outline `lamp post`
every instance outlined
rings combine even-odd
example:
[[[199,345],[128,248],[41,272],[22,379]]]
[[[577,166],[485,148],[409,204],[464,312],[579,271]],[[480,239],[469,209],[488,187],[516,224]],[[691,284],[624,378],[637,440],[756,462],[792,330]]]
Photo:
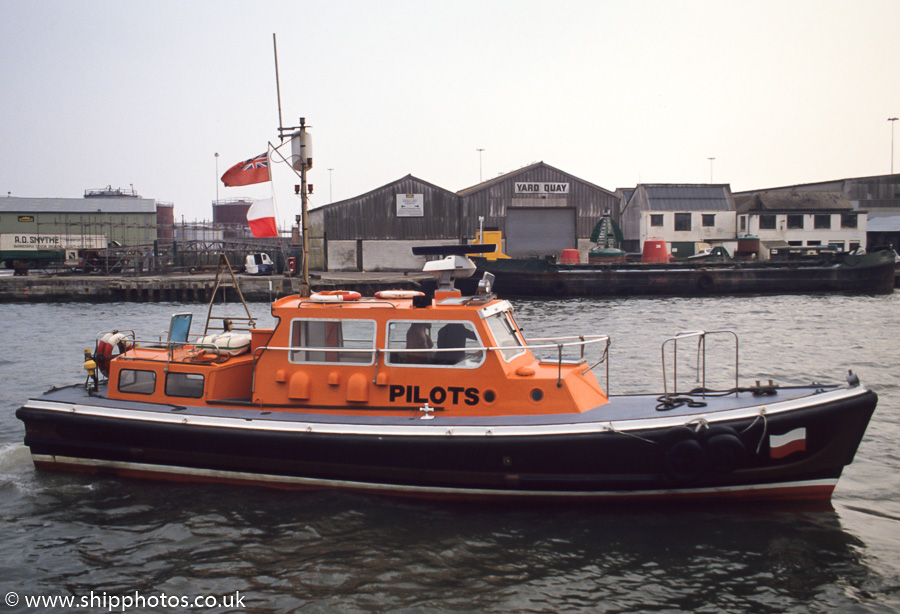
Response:
[[[482,169],[482,152],[486,149],[482,148],[478,148],[475,150],[479,152],[479,182],[480,184],[483,180]]]
[[[710,163],[710,184],[714,183],[713,182],[713,161],[717,158],[713,157],[709,157],[708,159]]]
[[[215,156],[216,172],[215,178],[216,192],[216,205],[218,205],[219,195],[219,189],[218,182],[219,184],[218,163],[219,155],[217,151],[214,155]]]
[[[897,117],[887,118],[887,121],[891,122],[891,174],[895,173],[894,172],[894,124],[898,119]]]

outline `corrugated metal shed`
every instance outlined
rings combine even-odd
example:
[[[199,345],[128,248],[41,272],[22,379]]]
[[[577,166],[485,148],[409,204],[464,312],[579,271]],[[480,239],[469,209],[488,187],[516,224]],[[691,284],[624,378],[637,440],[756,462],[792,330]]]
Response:
[[[576,209],[576,233],[578,238],[588,239],[594,227],[604,213],[617,211],[620,198],[614,193],[542,162],[538,162],[458,192],[463,201],[463,233],[469,237],[474,236],[478,226],[480,216],[484,216],[484,227],[496,227],[504,232],[508,207],[537,208],[570,207]],[[545,194],[537,195],[516,193],[516,182],[555,182],[568,184],[568,192],[564,195]]]
[[[460,237],[460,200],[455,193],[412,176],[407,176],[357,197],[310,210],[310,220],[314,226],[321,227],[328,240],[358,240],[452,239]],[[397,215],[397,195],[423,194],[424,215],[420,217],[401,217]]]

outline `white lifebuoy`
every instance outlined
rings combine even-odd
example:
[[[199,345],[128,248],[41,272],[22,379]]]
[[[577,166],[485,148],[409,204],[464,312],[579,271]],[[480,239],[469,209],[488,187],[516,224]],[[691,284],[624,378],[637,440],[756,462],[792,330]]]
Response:
[[[383,290],[375,293],[375,297],[383,299],[402,299],[413,298],[419,296],[424,296],[424,292],[409,290]]]
[[[208,352],[212,352],[219,355],[236,356],[249,351],[251,344],[251,334],[248,332],[229,331],[221,333],[208,335],[199,339],[195,344],[195,347]]]
[[[360,300],[361,296],[360,292],[339,290],[334,290],[330,291],[322,291],[314,293],[310,296],[310,300],[318,302],[345,302]]]

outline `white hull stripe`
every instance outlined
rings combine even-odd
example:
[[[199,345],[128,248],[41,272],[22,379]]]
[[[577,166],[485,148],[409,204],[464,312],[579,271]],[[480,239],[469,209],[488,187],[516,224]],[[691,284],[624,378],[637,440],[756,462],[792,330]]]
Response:
[[[323,489],[343,489],[428,495],[489,496],[556,498],[622,498],[685,495],[725,495],[743,492],[787,490],[801,488],[835,488],[838,479],[810,480],[768,484],[658,490],[612,491],[547,491],[512,489],[457,488],[385,484],[299,477],[163,465],[159,465],[34,454],[33,459],[35,463],[41,463],[81,467],[85,469],[108,469],[133,472],[163,474],[188,478],[192,477],[222,481],[263,483],[275,486],[292,486]]]
[[[586,434],[610,431],[632,431],[672,427],[705,420],[711,424],[726,421],[755,418],[763,414],[767,416],[804,409],[856,397],[868,392],[865,387],[838,389],[787,401],[712,412],[658,418],[558,424],[504,425],[469,426],[456,424],[441,424],[442,417],[436,417],[427,424],[413,418],[410,425],[354,424],[291,421],[260,418],[206,416],[181,412],[163,412],[115,408],[37,400],[30,400],[25,404],[26,408],[54,411],[79,415],[144,422],[177,424],[262,431],[352,435],[393,436],[541,436]]]

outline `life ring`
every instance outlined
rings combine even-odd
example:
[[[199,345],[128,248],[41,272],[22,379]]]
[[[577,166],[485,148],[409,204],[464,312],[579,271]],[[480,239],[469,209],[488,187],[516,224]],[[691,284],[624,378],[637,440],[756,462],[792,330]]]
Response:
[[[375,292],[375,297],[382,299],[404,299],[413,298],[419,296],[424,296],[424,293],[420,291],[408,290],[386,290],[382,291]]]
[[[360,300],[361,296],[360,292],[340,290],[332,290],[330,291],[322,291],[314,293],[310,297],[311,301],[322,302],[348,302]]]
[[[114,357],[114,353],[117,349],[119,356],[131,348],[131,344],[126,335],[117,331],[113,331],[102,335],[97,342],[94,358],[97,365],[103,375],[108,376],[111,361]]]

